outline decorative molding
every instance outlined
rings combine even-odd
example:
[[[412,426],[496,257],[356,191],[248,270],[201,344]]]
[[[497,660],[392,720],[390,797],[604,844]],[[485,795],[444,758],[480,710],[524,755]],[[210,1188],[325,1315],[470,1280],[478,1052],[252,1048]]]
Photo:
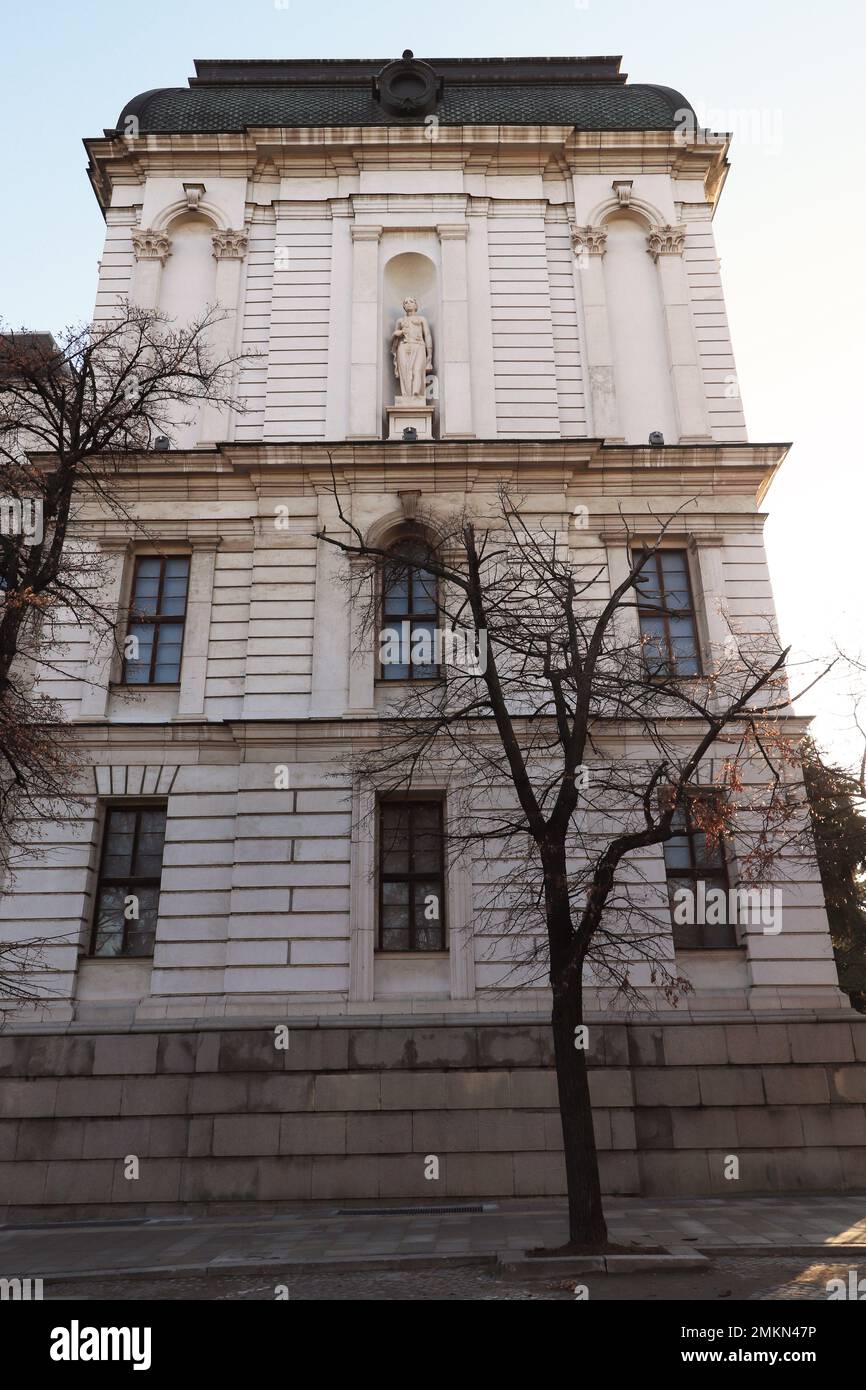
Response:
[[[353,222],[351,226],[351,236],[353,242],[379,242],[384,228],[380,225],[360,224]]]
[[[187,210],[192,213],[198,212],[200,202],[206,191],[206,186],[202,183],[183,183],[183,189],[186,200]]]
[[[656,262],[661,255],[679,255],[683,254],[686,231],[685,224],[665,224],[652,227],[647,237],[648,252]]]
[[[585,254],[603,256],[606,250],[607,230],[602,226],[594,225],[579,226],[575,224],[570,224],[570,236],[575,254]]]
[[[218,260],[223,259],[243,260],[247,252],[249,235],[246,229],[237,230],[227,229],[214,232],[212,236],[214,258]]]
[[[468,228],[466,223],[443,223],[436,226],[436,230],[440,240],[466,240],[468,233]]]
[[[133,249],[136,261],[149,260],[158,260],[164,266],[171,251],[171,240],[166,234],[150,229],[132,230],[132,239]]]
[[[612,182],[612,187],[618,201],[620,207],[625,208],[629,206],[631,200],[633,185],[633,180],[621,180],[617,179]]]
[[[418,504],[422,494],[418,491],[399,491],[398,495],[404,515],[407,520],[414,520],[417,514]]]

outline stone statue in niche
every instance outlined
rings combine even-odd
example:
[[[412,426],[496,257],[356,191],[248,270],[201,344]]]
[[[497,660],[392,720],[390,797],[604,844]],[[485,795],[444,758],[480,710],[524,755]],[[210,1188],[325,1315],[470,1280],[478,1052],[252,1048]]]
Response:
[[[418,313],[418,303],[412,296],[403,301],[404,315],[397,319],[391,341],[391,351],[394,364],[394,374],[400,385],[400,394],[395,399],[398,404],[425,401],[426,391],[426,376],[433,368],[433,343],[431,331],[427,319]]]

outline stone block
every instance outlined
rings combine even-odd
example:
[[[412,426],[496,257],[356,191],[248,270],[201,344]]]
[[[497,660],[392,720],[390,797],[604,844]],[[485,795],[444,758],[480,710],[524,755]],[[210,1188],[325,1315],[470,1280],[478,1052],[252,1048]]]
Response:
[[[785,1067],[766,1066],[762,1068],[767,1104],[795,1105],[816,1104],[825,1104],[831,1099],[825,1068],[817,1066],[796,1066],[792,1064]]]
[[[186,1115],[158,1115],[150,1118],[149,1157],[156,1159],[185,1156],[188,1152],[190,1118]]]
[[[855,1058],[850,1026],[846,1023],[824,1022],[792,1023],[787,1026],[791,1045],[792,1060],[796,1063],[831,1062],[839,1063],[853,1062]]]
[[[499,1068],[544,1067],[552,1053],[552,1037],[549,1029],[527,1024],[504,1027],[484,1026],[478,1028],[478,1059],[480,1067]]]
[[[723,1145],[730,1150],[736,1148],[738,1137],[735,1111],[728,1108],[708,1108],[695,1109],[674,1109],[669,1112],[672,1123],[673,1148],[681,1149],[717,1148]]]
[[[18,1139],[15,1158],[27,1161],[77,1159],[87,1156],[84,1149],[85,1131],[89,1123],[79,1119],[25,1118],[18,1123]]]
[[[515,1109],[543,1109],[558,1105],[558,1091],[555,1071],[551,1068],[542,1070],[519,1070],[511,1073],[510,1082],[510,1104]]]
[[[249,1097],[249,1081],[246,1076],[196,1075],[190,1081],[190,1112],[195,1113],[241,1112],[247,1110]]]
[[[314,1080],[312,1074],[296,1073],[288,1074],[284,1073],[279,1075],[254,1074],[248,1078],[248,1107],[250,1112],[269,1111],[307,1111],[313,1108]]]
[[[164,1076],[138,1077],[123,1079],[121,1115],[144,1115],[187,1114],[189,1109],[191,1082],[187,1077],[163,1075]]]
[[[510,1077],[507,1071],[485,1071],[445,1074],[445,1108],[463,1109],[498,1108],[510,1108]]]
[[[274,1026],[264,1023],[260,1029],[225,1032],[221,1035],[219,1051],[219,1072],[283,1071],[293,1042],[301,1030],[290,1030],[289,1051],[279,1050],[275,1047]]]
[[[78,1161],[56,1161],[48,1164],[43,1201],[49,1204],[60,1203],[90,1204],[111,1202],[116,1166],[112,1160],[94,1160]]]
[[[770,1149],[777,1147],[796,1147],[803,1144],[803,1130],[800,1107],[788,1105],[769,1105],[760,1107],[753,1107],[734,1111],[740,1148]]]
[[[791,1060],[790,1043],[787,1025],[780,1023],[725,1025],[728,1056],[731,1063],[735,1065],[745,1064],[784,1063]]]
[[[318,1111],[355,1111],[380,1109],[380,1083],[378,1074],[362,1073],[345,1073],[316,1076],[314,1083],[314,1108]]]
[[[843,1148],[838,1151],[842,1167],[844,1190],[861,1191],[866,1188],[866,1148],[862,1147]]]
[[[289,1049],[276,1055],[283,1059],[285,1069],[291,1071],[306,1071],[319,1073],[325,1071],[342,1071],[348,1069],[349,1030],[344,1028],[291,1028],[289,1036]]]
[[[662,1029],[665,1063],[669,1066],[724,1066],[728,1060],[725,1030],[723,1026],[689,1023],[676,1026],[667,1026]]]
[[[479,1197],[499,1197],[517,1195],[513,1167],[519,1160],[539,1160],[548,1162],[557,1156],[549,1154],[516,1155],[513,1160],[511,1154],[463,1153],[448,1154],[447,1169],[447,1194],[448,1198]],[[432,1200],[442,1200],[444,1193],[438,1192]],[[429,1187],[440,1186],[430,1182]]]
[[[699,1070],[699,1084],[702,1103],[706,1106],[734,1106],[763,1105],[765,1098],[760,1068],[736,1067],[713,1068],[706,1067]]]
[[[805,1143],[808,1147],[840,1147],[866,1145],[866,1108],[861,1104],[846,1105],[832,1104],[828,1106],[803,1106],[799,1111]]]
[[[830,1089],[831,1100],[838,1103],[863,1103],[866,1099],[866,1067],[861,1064],[849,1066],[834,1067],[829,1069]]]
[[[629,1040],[627,1025],[605,1024],[602,1029],[603,1041],[603,1059],[606,1066],[627,1067],[630,1063]],[[592,1027],[589,1033],[592,1037]]]
[[[425,1153],[403,1155],[382,1155],[378,1157],[378,1195],[391,1201],[410,1198],[418,1199],[418,1204],[449,1204],[451,1199],[448,1183],[448,1166],[451,1160],[448,1156],[439,1155],[439,1175],[437,1179],[427,1178],[426,1173]]]
[[[247,1159],[209,1158],[188,1158],[182,1167],[181,1192],[180,1200],[184,1202],[237,1201],[255,1200],[259,1194],[257,1189],[259,1165],[252,1163]]]
[[[416,1073],[405,1071],[381,1073],[381,1109],[386,1110],[442,1109],[445,1104],[446,1094],[445,1073]]]
[[[599,1167],[601,1190],[604,1195],[636,1195],[640,1193],[640,1177],[637,1154],[631,1153],[603,1152],[599,1154]]]
[[[674,1197],[706,1194],[710,1189],[710,1179],[709,1162],[706,1153],[686,1150],[668,1152],[640,1152],[638,1156],[639,1169],[641,1174],[641,1191],[644,1196]]]
[[[0,1076],[40,1077],[89,1075],[92,1071],[95,1039],[90,1036],[61,1035],[14,1035],[0,1038]]]
[[[213,1140],[213,1152],[216,1157],[232,1157],[240,1155],[255,1157],[278,1153],[280,1138],[280,1117],[276,1115],[218,1115],[214,1117]]]
[[[555,1152],[526,1152],[513,1154],[513,1173],[514,1195],[518,1197],[555,1196],[564,1194],[566,1189],[565,1164],[563,1154]]]
[[[437,1154],[465,1151],[477,1152],[479,1148],[479,1115],[499,1114],[501,1112],[437,1111],[417,1112],[412,1118],[412,1137],[409,1148],[415,1152]]]
[[[44,1199],[48,1162],[5,1162],[0,1164],[0,1191],[3,1203],[12,1206],[31,1204],[41,1204]]]
[[[55,1113],[59,1088],[63,1083],[53,1079],[37,1078],[5,1081],[2,1086],[2,1105],[4,1118],[51,1116]]]
[[[209,1031],[199,1034],[195,1057],[195,1070],[199,1073],[215,1073],[219,1071],[219,1055],[221,1039],[220,1034],[214,1031]]]
[[[97,1116],[119,1115],[121,1111],[123,1081],[119,1078],[62,1078],[52,1085],[56,1085],[56,1116]]]
[[[390,1069],[404,1069],[425,1068],[437,1069],[476,1067],[478,1059],[478,1051],[475,1028],[461,1026],[450,1028],[398,1028],[360,1029],[352,1030],[348,1040],[348,1067],[354,1071],[373,1068]]]
[[[852,1020],[850,1024],[852,1039],[856,1058],[860,1061],[866,1062],[866,1017],[859,1016]]]
[[[682,1106],[699,1105],[701,1101],[697,1069],[690,1067],[680,1067],[675,1069],[665,1070],[651,1068],[637,1069],[633,1072],[634,1080],[635,1099],[638,1106]]]
[[[15,1156],[18,1136],[19,1121],[12,1121],[0,1120],[0,1162],[12,1160]],[[0,1201],[2,1201],[2,1194],[0,1194]]]
[[[839,1190],[842,1184],[842,1165],[838,1151],[826,1148],[779,1149],[775,1154],[774,1165],[780,1191],[828,1191]]]
[[[158,1073],[171,1073],[192,1074],[196,1069],[196,1061],[200,1037],[208,1037],[213,1035],[198,1035],[194,1033],[165,1033],[158,1036],[158,1043],[156,1069]],[[218,1046],[215,1050],[218,1058]]]
[[[140,1162],[138,1178],[132,1179],[125,1177],[125,1165],[119,1160],[115,1165],[112,1200],[118,1203],[125,1203],[132,1200],[151,1203],[161,1202],[175,1203],[180,1200],[182,1176],[182,1164],[179,1158],[159,1158],[147,1157]]]
[[[379,1158],[375,1155],[360,1155],[344,1156],[329,1155],[315,1158],[312,1163],[311,1174],[311,1195],[313,1199],[325,1200],[368,1199],[379,1196]]]
[[[346,1154],[346,1116],[322,1114],[293,1114],[282,1116],[280,1120],[279,1153],[293,1155]]]
[[[187,1153],[190,1157],[209,1156],[213,1154],[213,1116],[208,1115],[204,1116],[190,1116],[188,1124],[188,1138]]]
[[[382,1153],[409,1153],[412,1149],[412,1114],[401,1112],[384,1113],[348,1114],[346,1118],[346,1150],[347,1154]]]
[[[106,1158],[117,1159],[132,1154],[140,1158],[150,1155],[150,1118],[138,1118],[126,1119],[91,1119],[87,1121],[83,1141],[83,1153],[77,1156],[87,1158]]]
[[[623,1069],[589,1071],[589,1089],[593,1107],[630,1107],[635,1103],[632,1088],[632,1071]]]
[[[611,1145],[614,1150],[637,1148],[636,1135],[636,1112],[624,1109],[613,1109],[609,1112],[611,1128]]]
[[[159,1036],[155,1033],[121,1035],[115,1034],[99,1036],[95,1042],[93,1075],[121,1075],[125,1076],[152,1075],[156,1070]]]
[[[662,1149],[667,1150],[673,1148],[673,1125],[671,1111],[669,1107],[642,1107],[634,1111],[636,1146],[639,1150]]]
[[[312,1185],[313,1161],[310,1157],[300,1156],[296,1157],[264,1158],[258,1163],[258,1195],[260,1200],[280,1201],[309,1199],[312,1195]]]
[[[663,1033],[662,1027],[640,1024],[632,1024],[628,1029],[629,1064],[634,1067],[661,1067],[665,1065]]]

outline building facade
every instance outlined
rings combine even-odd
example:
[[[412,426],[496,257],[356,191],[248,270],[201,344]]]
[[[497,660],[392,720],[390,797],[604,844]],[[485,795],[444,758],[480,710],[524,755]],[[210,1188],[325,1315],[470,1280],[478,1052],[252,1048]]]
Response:
[[[409,860],[395,875],[383,855],[385,808],[350,770],[387,711],[389,691],[346,596],[339,556],[316,533],[341,531],[333,480],[357,528],[383,546],[419,513],[493,495],[503,479],[519,489],[527,526],[554,523],[614,587],[626,571],[622,534],[697,497],[669,531],[661,562],[682,579],[695,669],[711,672],[730,632],[755,633],[774,620],[760,504],[786,447],[747,441],[711,223],[727,172],[727,140],[698,130],[688,101],[670,88],[627,84],[616,59],[413,60],[392,62],[200,62],[188,89],[155,90],[131,101],[105,136],[87,141],[91,181],[107,220],[96,315],[109,318],[123,299],[185,321],[214,303],[225,313],[213,335],[219,352],[246,354],[234,382],[244,411],[203,410],[164,448],[131,458],[120,488],[141,533],[89,508],[80,531],[106,555],[118,625],[139,643],[125,659],[83,629],[69,629],[56,684],[83,753],[88,814],[52,832],[40,860],[20,866],[0,905],[6,938],[44,932],[50,999],[0,1038],[10,1100],[0,1160],[9,1205],[133,1209],[216,1200],[537,1194],[564,1190],[544,987],[514,988],[507,935],[478,931],[474,866],[433,863],[416,849],[448,806],[449,777],[433,778],[395,829]],[[727,1191],[722,1156],[741,1156],[741,1189],[860,1186],[866,1178],[864,1031],[839,990],[817,868],[785,883],[785,930],[671,936],[671,955],[695,989],[683,1004],[628,1019],[596,1002],[593,1085],[606,1189],[625,1192]],[[393,328],[402,315],[427,324],[396,380]],[[431,931],[411,904],[414,880],[442,894],[445,920]],[[420,620],[425,604],[411,586],[394,613]],[[143,1157],[139,1183],[124,1181],[120,1159],[131,1151]],[[424,1179],[423,1158],[441,1157],[439,1185]],[[660,849],[652,870],[662,885],[673,870]]]

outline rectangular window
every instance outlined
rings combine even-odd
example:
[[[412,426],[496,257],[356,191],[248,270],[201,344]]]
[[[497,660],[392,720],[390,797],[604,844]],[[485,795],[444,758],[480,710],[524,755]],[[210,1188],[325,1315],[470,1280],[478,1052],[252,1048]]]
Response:
[[[136,557],[133,580],[123,673],[123,684],[174,684],[179,681],[186,609],[190,559],[184,555],[155,556],[143,555]]]
[[[382,680],[435,680],[441,674],[437,663],[436,640],[438,607],[436,578],[412,563],[413,548],[403,545],[400,559],[389,560],[383,572],[382,621],[380,636],[380,675]]]
[[[684,806],[676,810],[673,823],[677,833],[663,845],[669,899],[671,907],[674,945],[682,949],[703,948],[729,948],[738,945],[734,924],[730,920],[729,879],[724,839],[721,835],[710,834],[705,827],[712,818],[713,793],[689,795]],[[716,892],[706,901],[712,889],[720,889],[724,895],[724,903]],[[702,804],[707,813],[702,816]]]
[[[382,801],[379,816],[379,949],[386,951],[440,951],[445,949],[443,843],[443,804],[439,801],[406,801]]]
[[[99,957],[147,957],[153,954],[157,920],[167,812],[165,806],[114,806],[107,809],[90,954]]]
[[[639,577],[636,591],[644,657],[650,675],[668,678],[698,676],[701,670],[695,612],[688,567],[688,559],[686,550],[659,549],[648,560]]]

